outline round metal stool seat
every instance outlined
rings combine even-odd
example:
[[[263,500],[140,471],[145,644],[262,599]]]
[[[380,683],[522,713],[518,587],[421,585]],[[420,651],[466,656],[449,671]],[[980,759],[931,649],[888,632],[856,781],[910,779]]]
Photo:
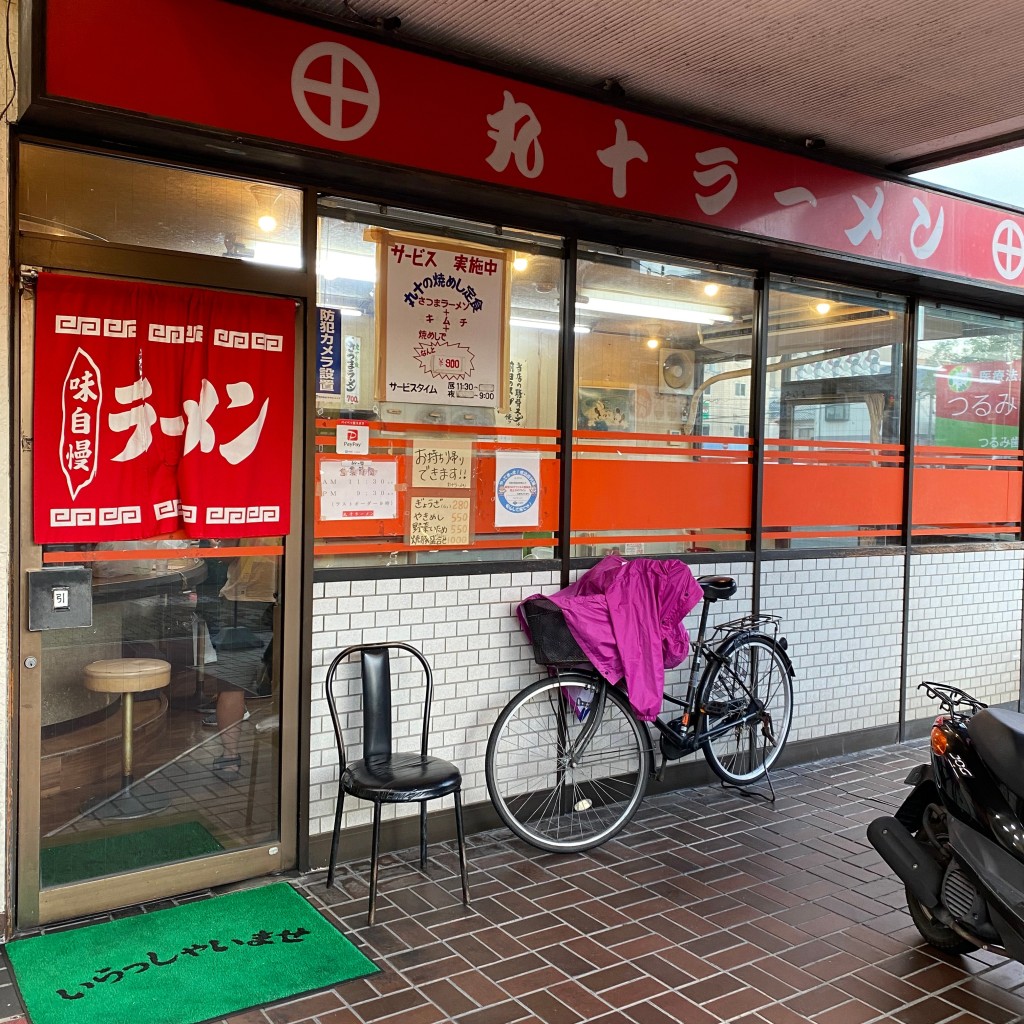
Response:
[[[163,660],[143,658],[124,658],[95,661],[86,665],[84,671],[86,688],[98,692],[136,693],[164,687],[170,683],[171,664]]]
[[[171,663],[158,659],[138,658],[96,660],[84,667],[84,688],[97,692],[121,694],[122,768],[122,790],[126,790],[133,784],[133,762],[134,694],[164,688],[170,684]],[[110,816],[135,817],[160,809],[160,800],[150,801],[146,806],[133,796],[111,805],[107,810]]]

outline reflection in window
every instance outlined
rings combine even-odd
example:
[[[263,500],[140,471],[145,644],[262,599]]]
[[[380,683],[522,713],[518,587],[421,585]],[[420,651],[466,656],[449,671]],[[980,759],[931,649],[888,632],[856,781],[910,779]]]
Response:
[[[317,566],[394,565],[553,558],[557,542],[558,489],[556,416],[561,274],[560,248],[552,239],[412,213],[382,225],[371,207],[325,199],[319,224],[317,276],[320,335],[317,346]]]
[[[754,299],[752,278],[653,255],[622,256],[591,247],[578,262],[575,425],[572,509],[573,555],[654,554],[701,550],[743,549],[750,538],[750,459],[749,398],[745,388],[751,373],[751,328]]]
[[[19,149],[19,230],[25,234],[93,241],[216,256],[281,267],[301,267],[302,191],[268,183],[201,173],[174,167],[28,144]]]
[[[205,541],[163,536],[144,540],[48,545],[41,550],[44,565],[83,571],[93,618],[88,626],[45,628],[40,634],[42,657],[39,769],[46,782],[38,804],[40,885],[45,888],[256,845],[279,839],[279,730],[265,728],[280,716],[283,542],[281,537]],[[131,741],[124,739],[125,695],[130,693]],[[146,670],[144,678],[125,683],[137,666]]]
[[[878,294],[835,289],[810,282],[772,280],[769,303],[765,426],[766,450],[764,537],[766,546],[849,546],[899,541],[902,512],[901,386],[904,303]]]
[[[914,537],[922,539],[1003,539],[1019,530],[1021,497],[1020,414],[1022,343],[1024,324],[1019,318],[1001,317],[931,305],[921,305],[918,315],[915,416]]]

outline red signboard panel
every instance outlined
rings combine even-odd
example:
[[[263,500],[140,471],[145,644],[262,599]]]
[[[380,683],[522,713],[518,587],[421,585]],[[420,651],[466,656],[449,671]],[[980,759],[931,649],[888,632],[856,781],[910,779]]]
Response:
[[[1024,284],[1024,217],[906,183],[890,181],[593,101],[217,0],[47,0],[45,90],[48,95],[413,168],[741,232],[934,273],[1016,287]]]
[[[182,530],[192,538],[212,538],[278,535],[288,533],[292,426],[295,306],[292,301],[249,297],[219,292],[43,273],[38,278],[36,311],[33,470],[36,544],[142,539]]]

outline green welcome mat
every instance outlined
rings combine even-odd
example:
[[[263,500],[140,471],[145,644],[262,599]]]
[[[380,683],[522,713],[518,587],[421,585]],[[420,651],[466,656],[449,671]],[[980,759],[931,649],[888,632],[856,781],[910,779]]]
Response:
[[[165,910],[10,942],[5,948],[32,1024],[105,1024],[130,1021],[134,1024],[194,1024],[376,972],[378,968],[285,882],[200,900]]]
[[[40,850],[40,865],[41,885],[47,887],[129,871],[217,852],[224,848],[203,825],[196,821],[186,821],[170,825],[113,835],[94,836]]]

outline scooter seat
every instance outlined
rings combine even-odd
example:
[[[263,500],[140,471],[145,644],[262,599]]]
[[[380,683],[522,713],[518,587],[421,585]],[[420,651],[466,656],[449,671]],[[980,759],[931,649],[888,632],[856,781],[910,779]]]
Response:
[[[1024,714],[1000,709],[985,709],[972,717],[968,723],[968,733],[982,761],[1000,783],[1016,795],[1024,800]]]

